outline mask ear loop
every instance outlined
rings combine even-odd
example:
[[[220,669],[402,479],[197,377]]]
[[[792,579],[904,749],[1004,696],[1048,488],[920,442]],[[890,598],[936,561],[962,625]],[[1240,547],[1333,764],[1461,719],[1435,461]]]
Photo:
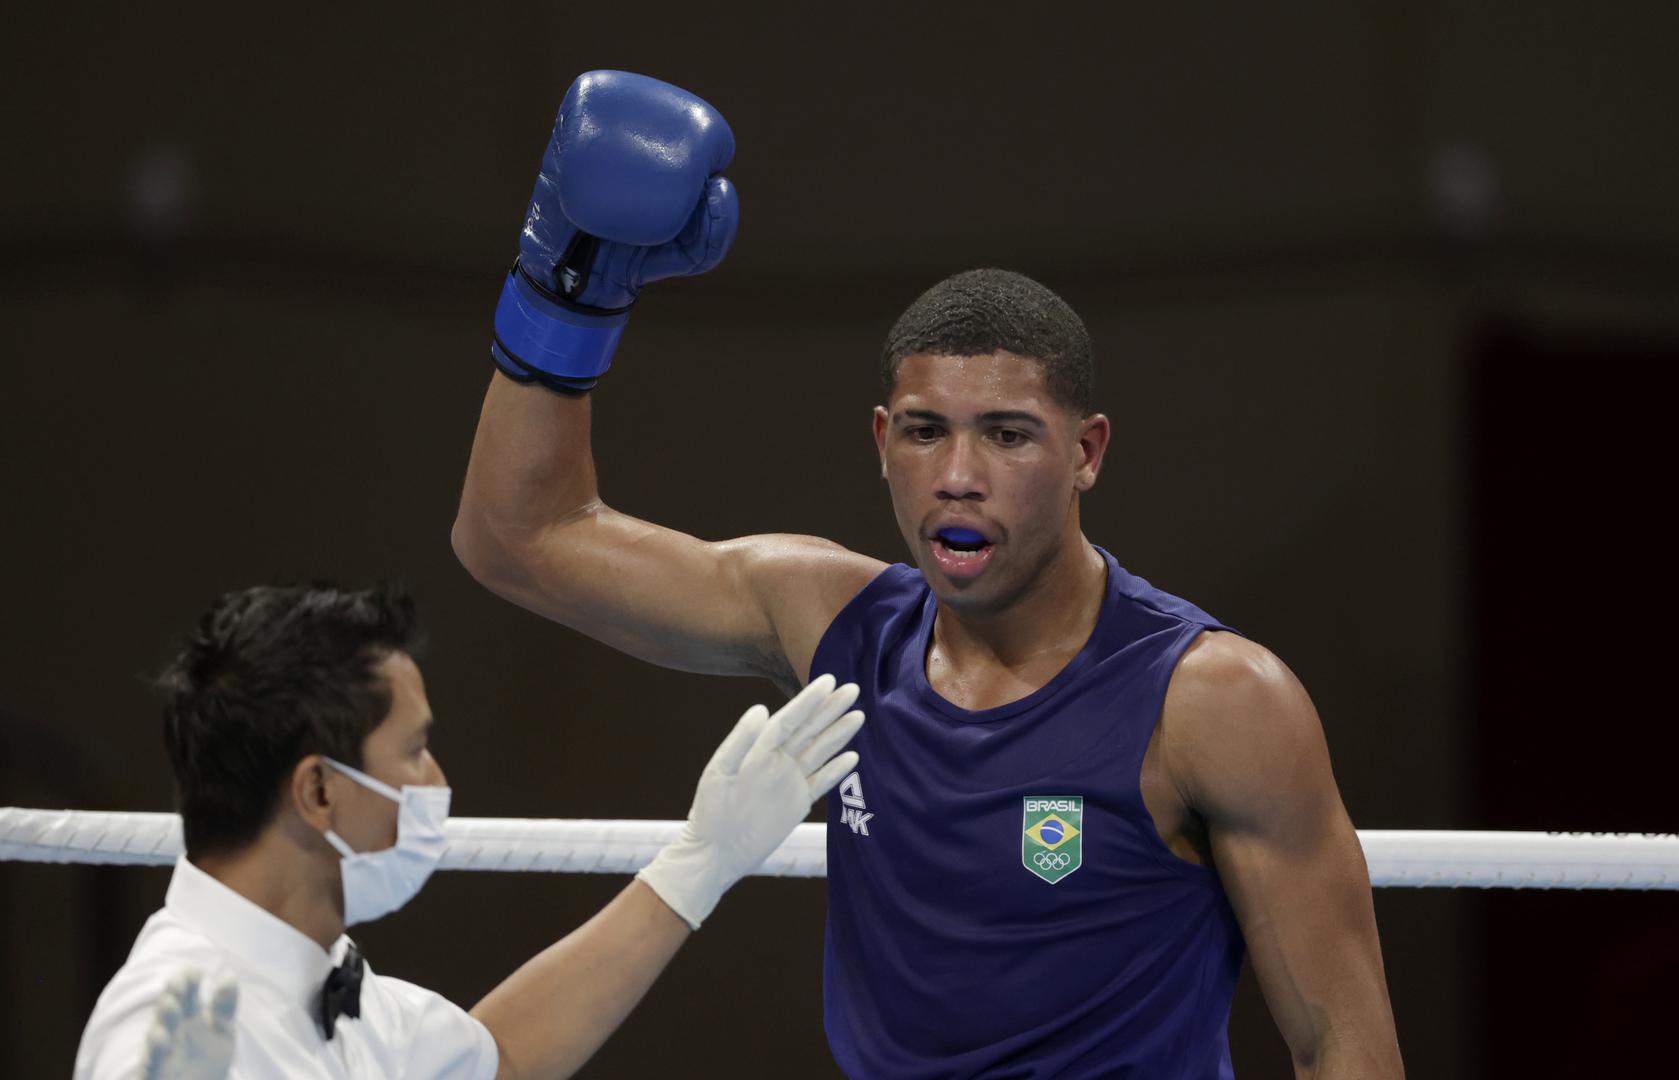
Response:
[[[330,827],[322,834],[325,838],[338,852],[343,858],[352,858],[358,854],[340,837]]]
[[[400,805],[402,798],[400,791],[370,775],[327,756],[323,755],[321,759],[332,768],[347,776],[353,780]],[[325,838],[338,852],[344,858],[352,858],[359,854],[330,828],[323,833]]]
[[[331,767],[368,788],[386,797],[392,801],[400,803],[402,800],[401,791],[368,774],[323,755],[322,759]]]

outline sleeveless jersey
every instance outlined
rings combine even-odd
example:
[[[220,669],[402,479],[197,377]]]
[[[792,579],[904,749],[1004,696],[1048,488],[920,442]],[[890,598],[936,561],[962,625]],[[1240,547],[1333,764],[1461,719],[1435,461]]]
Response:
[[[1096,627],[1083,649],[1045,686],[1017,702],[978,712],[958,708],[931,689],[924,670],[937,604],[919,570],[900,564],[883,571],[837,615],[817,647],[811,671],[858,683],[867,720],[857,739],[860,767],[828,797],[829,904],[824,971],[825,1027],[836,1062],[853,1080],[923,1080],[1130,1077],[1168,1080],[1230,1077],[1228,1013],[1245,946],[1215,871],[1176,857],[1162,842],[1142,800],[1138,775],[1175,664],[1200,632],[1225,628],[1205,612],[1130,575],[1102,550],[1109,573]]]

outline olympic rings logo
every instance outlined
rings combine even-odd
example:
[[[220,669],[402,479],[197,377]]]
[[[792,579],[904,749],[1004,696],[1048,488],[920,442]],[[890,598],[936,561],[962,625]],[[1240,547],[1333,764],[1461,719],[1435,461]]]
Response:
[[[1036,853],[1033,857],[1034,863],[1042,870],[1051,871],[1063,869],[1072,862],[1072,857],[1068,853],[1043,851]]]

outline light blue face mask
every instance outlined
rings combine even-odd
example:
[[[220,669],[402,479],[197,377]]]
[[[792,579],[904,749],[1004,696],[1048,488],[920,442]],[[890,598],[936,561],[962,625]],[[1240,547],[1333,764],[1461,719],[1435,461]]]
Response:
[[[396,845],[379,851],[357,853],[330,828],[323,835],[340,854],[346,926],[372,921],[400,908],[415,896],[438,865],[447,846],[445,830],[451,799],[450,787],[405,785],[399,790],[359,770],[329,758],[323,758],[333,769],[399,804]]]

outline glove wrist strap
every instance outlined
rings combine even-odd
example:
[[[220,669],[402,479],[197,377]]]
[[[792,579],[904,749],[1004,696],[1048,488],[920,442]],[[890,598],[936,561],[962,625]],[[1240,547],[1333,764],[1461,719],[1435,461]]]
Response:
[[[518,382],[536,382],[560,392],[581,393],[593,387],[599,376],[607,371],[629,315],[629,308],[606,312],[570,303],[537,285],[519,266],[509,272],[495,313],[491,356],[504,374]]]

